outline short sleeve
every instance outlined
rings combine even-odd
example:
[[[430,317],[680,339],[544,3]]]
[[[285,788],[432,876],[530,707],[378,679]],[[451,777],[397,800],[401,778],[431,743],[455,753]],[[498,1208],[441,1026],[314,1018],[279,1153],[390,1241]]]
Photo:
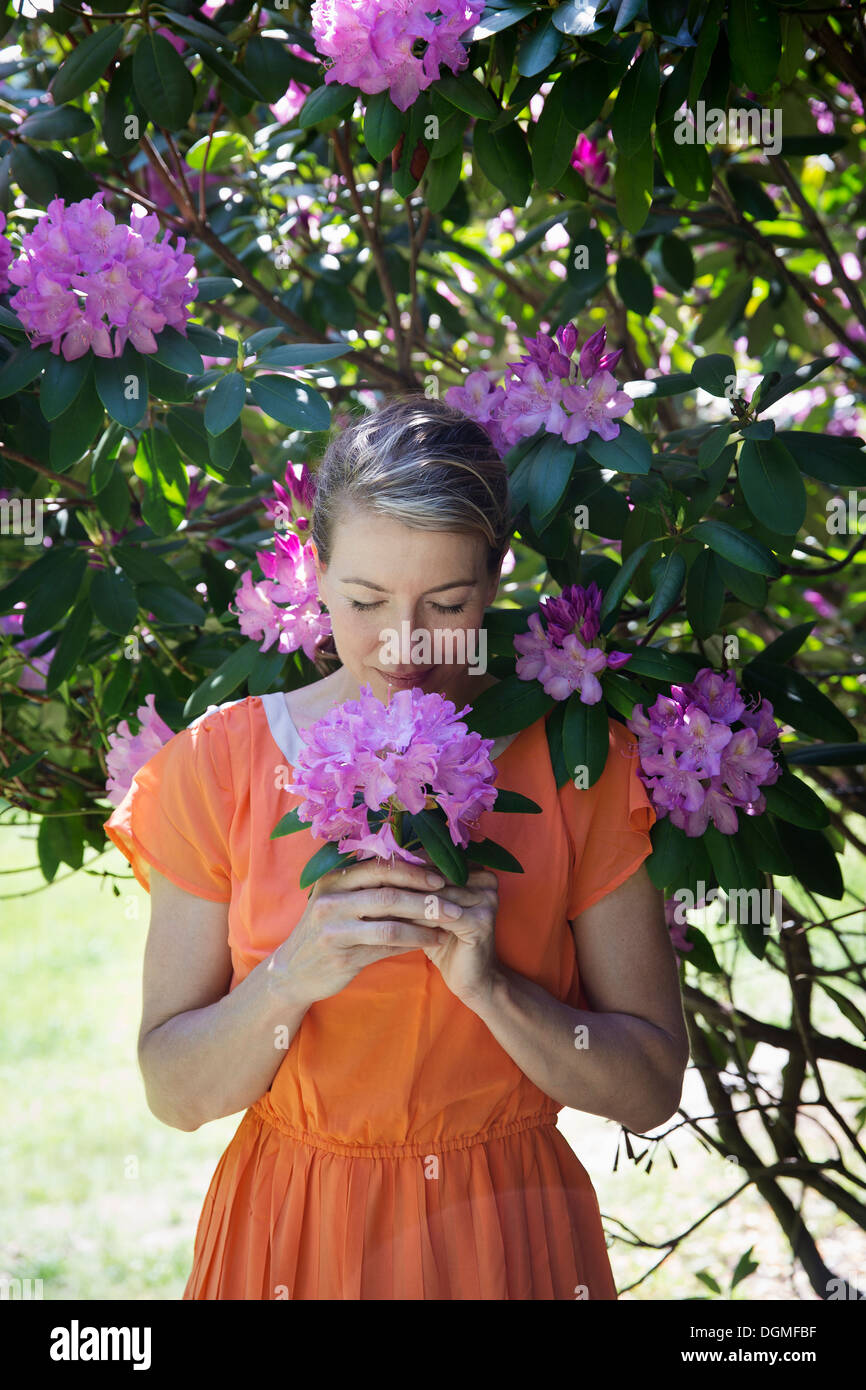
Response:
[[[638,742],[633,733],[609,717],[609,750],[604,772],[592,787],[580,791],[570,779],[558,792],[573,852],[567,914],[570,921],[621,884],[635,872],[653,850],[649,832],[656,819],[656,813],[638,774]]]
[[[233,806],[229,758],[224,735],[217,717],[178,732],[137,771],[124,798],[103,826],[107,835],[129,861],[137,880],[150,892],[149,870],[151,866],[184,890],[211,901],[228,902],[231,898],[231,874],[228,842]]]

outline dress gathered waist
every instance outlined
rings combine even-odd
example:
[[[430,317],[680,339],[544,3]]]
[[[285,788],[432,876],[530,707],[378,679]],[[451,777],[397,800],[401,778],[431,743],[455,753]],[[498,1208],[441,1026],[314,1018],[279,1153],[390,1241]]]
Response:
[[[468,1148],[533,1128],[547,1125],[556,1126],[559,1111],[549,1109],[520,1117],[515,1120],[490,1127],[479,1133],[436,1140],[369,1145],[345,1142],[328,1135],[314,1132],[291,1124],[276,1111],[267,1094],[249,1108],[257,1117],[286,1136],[306,1145],[335,1154],[359,1158],[387,1158],[420,1157]]]

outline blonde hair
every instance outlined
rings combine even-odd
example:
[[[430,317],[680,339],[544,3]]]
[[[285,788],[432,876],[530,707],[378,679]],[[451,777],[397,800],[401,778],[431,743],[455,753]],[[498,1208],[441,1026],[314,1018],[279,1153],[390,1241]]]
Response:
[[[512,533],[511,503],[506,466],[483,427],[455,408],[419,393],[390,401],[345,428],[330,443],[315,475],[316,490],[310,529],[322,565],[329,564],[335,527],[346,507],[366,508],[418,529],[481,532],[488,544],[487,569],[493,575],[504,556]],[[340,663],[331,636],[320,641],[314,665],[323,675]]]

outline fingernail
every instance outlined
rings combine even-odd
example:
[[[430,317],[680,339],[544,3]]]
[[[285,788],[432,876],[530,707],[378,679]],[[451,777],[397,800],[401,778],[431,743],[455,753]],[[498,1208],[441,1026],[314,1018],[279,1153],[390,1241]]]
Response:
[[[462,915],[462,907],[456,904],[449,902],[445,902],[442,906],[442,912],[445,917],[453,919]]]
[[[434,887],[440,887],[444,885],[445,880],[441,875],[433,873],[428,873],[426,876],[426,881],[429,886]]]

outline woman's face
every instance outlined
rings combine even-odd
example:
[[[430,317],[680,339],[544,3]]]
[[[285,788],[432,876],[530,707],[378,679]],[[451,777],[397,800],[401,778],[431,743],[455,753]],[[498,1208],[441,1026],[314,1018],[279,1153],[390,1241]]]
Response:
[[[330,563],[322,567],[316,554],[316,571],[320,597],[329,610],[336,649],[343,666],[361,685],[369,683],[375,696],[387,703],[390,691],[416,686],[455,699],[468,700],[467,691],[485,688],[486,648],[479,634],[485,610],[496,596],[500,574],[489,575],[486,567],[487,543],[482,534],[415,529],[366,509],[347,514],[335,524]],[[466,675],[475,668],[471,683]]]

